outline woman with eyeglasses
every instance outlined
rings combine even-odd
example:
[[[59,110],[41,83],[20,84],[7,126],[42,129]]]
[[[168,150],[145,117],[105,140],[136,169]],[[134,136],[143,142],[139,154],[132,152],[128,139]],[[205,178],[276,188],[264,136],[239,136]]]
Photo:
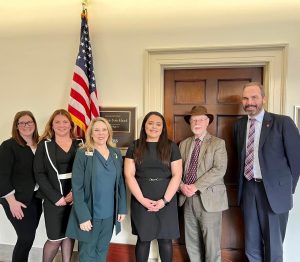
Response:
[[[73,197],[71,187],[72,168],[76,152],[82,140],[75,139],[74,128],[74,124],[69,113],[63,109],[59,109],[53,113],[47,123],[43,134],[38,145],[34,163],[35,178],[39,186],[38,195],[44,199],[43,203],[45,223],[48,239],[44,245],[43,252],[43,262],[52,262],[58,252],[61,247],[62,259],[63,262],[67,262],[71,261],[74,242],[75,241],[65,236],[68,221],[73,201]]]
[[[17,241],[14,248],[12,256],[12,262],[27,262],[30,250],[34,241],[36,232],[42,211],[42,200],[36,197],[35,193],[38,188],[35,181],[33,167],[34,155],[36,150],[39,137],[35,118],[30,111],[21,111],[15,114],[12,129],[12,137],[1,144],[0,149],[0,201],[8,218],[15,230],[17,235]]]

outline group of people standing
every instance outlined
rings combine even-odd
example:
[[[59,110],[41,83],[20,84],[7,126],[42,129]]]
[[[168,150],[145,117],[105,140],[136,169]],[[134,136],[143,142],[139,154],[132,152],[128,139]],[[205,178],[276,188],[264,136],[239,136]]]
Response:
[[[64,110],[58,110],[53,113],[46,125],[43,135],[39,137],[35,119],[31,112],[23,111],[16,114],[12,130],[12,138],[3,142],[0,148],[0,200],[7,216],[16,231],[18,238],[13,254],[13,262],[27,261],[42,211],[44,211],[46,229],[48,238],[43,248],[43,262],[51,262],[61,247],[63,262],[70,261],[75,238],[79,241],[79,258],[80,262],[105,261],[114,227],[120,233],[120,223],[124,220],[127,210],[124,177],[131,194],[131,219],[132,233],[137,236],[135,255],[138,262],[148,261],[151,240],[157,239],[161,262],[171,262],[173,258],[172,240],[179,237],[177,205],[183,206],[186,244],[188,254],[191,261],[221,262],[221,239],[222,211],[228,208],[227,194],[224,179],[227,167],[227,155],[225,141],[210,134],[207,129],[215,118],[202,106],[195,106],[184,118],[194,134],[180,143],[179,147],[168,138],[167,127],[164,116],[157,112],[150,112],[144,117],[139,138],[128,147],[123,167],[122,155],[112,142],[113,133],[109,122],[104,118],[99,117],[92,120],[86,132],[85,143],[74,136],[74,125],[68,112]],[[245,233],[245,255],[250,262],[261,261],[275,262],[283,261],[283,244],[289,211],[292,207],[292,198],[300,173],[300,162],[297,154],[300,148],[300,139],[299,132],[290,117],[267,113],[263,108],[266,99],[262,86],[258,83],[249,83],[243,89],[242,104],[247,115],[239,120],[234,127],[234,132],[239,168],[239,194],[238,199],[244,215]]]
[[[63,262],[71,261],[74,243],[74,239],[78,239],[80,248],[80,261],[105,261],[106,254],[113,230],[114,223],[117,227],[117,234],[120,230],[120,223],[127,213],[125,188],[122,169],[122,157],[120,151],[112,144],[112,130],[107,120],[101,117],[92,120],[86,134],[86,142],[76,138],[74,131],[74,124],[69,113],[62,108],[54,112],[47,123],[43,134],[39,137],[35,118],[31,112],[25,111],[18,112],[15,116],[12,129],[12,137],[1,144],[0,149],[0,177],[2,182],[0,186],[0,200],[6,214],[17,234],[17,240],[12,257],[12,262],[20,262],[27,261],[35,237],[35,233],[43,210],[47,235],[48,239],[44,245],[43,252],[43,262],[52,262],[57,254],[60,247]]]

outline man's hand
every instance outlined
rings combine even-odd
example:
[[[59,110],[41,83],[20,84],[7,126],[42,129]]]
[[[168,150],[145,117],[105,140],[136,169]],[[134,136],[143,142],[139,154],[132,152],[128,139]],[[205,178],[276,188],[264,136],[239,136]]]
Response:
[[[190,197],[194,195],[197,191],[197,189],[195,185],[194,184],[190,184],[190,185],[182,183],[181,185],[180,183],[180,189],[182,193],[183,194],[187,197]]]

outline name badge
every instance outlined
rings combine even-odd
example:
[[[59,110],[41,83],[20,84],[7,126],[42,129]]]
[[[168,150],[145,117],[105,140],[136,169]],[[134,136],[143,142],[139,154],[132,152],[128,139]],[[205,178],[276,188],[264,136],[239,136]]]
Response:
[[[93,156],[93,152],[87,152],[89,151],[85,152],[85,155],[88,156]]]

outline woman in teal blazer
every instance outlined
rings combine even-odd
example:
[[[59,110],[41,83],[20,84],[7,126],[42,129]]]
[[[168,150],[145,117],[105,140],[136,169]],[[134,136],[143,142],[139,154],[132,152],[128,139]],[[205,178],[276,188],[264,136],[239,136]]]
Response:
[[[92,120],[86,132],[86,144],[77,152],[73,166],[72,175],[72,186],[74,203],[69,220],[66,236],[79,240],[79,262],[106,261],[106,257],[114,225],[116,226],[116,235],[121,231],[120,222],[123,221],[127,212],[126,197],[126,193],[122,169],[122,157],[119,149],[115,148],[112,142],[112,128],[106,119],[100,117]]]

